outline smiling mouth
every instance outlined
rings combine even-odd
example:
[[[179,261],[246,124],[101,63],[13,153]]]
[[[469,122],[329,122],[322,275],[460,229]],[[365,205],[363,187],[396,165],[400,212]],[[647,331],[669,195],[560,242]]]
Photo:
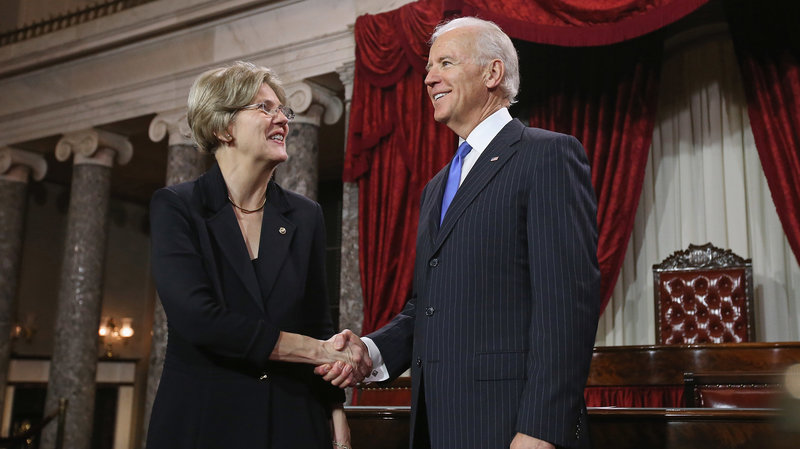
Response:
[[[284,136],[281,134],[276,134],[274,135],[269,137],[269,140],[271,140],[279,142],[283,142],[284,140]]]
[[[434,101],[439,99],[448,94],[446,93],[439,93],[435,95],[434,94],[433,100],[434,98]]]

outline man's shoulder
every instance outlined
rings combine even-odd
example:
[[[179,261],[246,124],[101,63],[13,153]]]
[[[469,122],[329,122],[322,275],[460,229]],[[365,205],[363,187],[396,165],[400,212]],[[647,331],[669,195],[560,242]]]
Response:
[[[505,142],[512,145],[520,142],[526,145],[535,145],[539,146],[554,143],[565,143],[575,139],[573,136],[545,129],[528,126],[523,123],[518,119],[514,119],[506,124],[492,142]]]
[[[565,139],[569,139],[573,138],[573,136],[549,130],[534,127],[526,126],[523,132],[523,138],[544,141],[548,141]]]

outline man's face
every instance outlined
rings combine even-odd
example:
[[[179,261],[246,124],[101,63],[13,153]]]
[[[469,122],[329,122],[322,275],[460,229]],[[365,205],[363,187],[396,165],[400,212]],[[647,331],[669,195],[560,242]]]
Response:
[[[489,91],[484,81],[485,75],[484,70],[473,60],[476,54],[474,42],[478,34],[473,28],[465,27],[448,31],[438,37],[430,49],[425,82],[428,94],[433,104],[435,120],[445,124],[464,139],[480,121],[489,97]]]

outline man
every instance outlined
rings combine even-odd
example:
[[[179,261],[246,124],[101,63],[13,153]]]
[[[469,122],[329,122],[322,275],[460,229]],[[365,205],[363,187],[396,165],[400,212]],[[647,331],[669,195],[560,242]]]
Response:
[[[599,272],[597,262],[596,204],[585,151],[574,137],[528,127],[511,118],[507,108],[515,101],[519,83],[517,54],[509,38],[495,24],[474,18],[460,18],[438,26],[433,34],[425,82],[437,122],[444,123],[468,144],[460,146],[455,159],[429,182],[422,195],[416,252],[414,289],[405,309],[386,326],[364,338],[376,369],[367,381],[394,378],[411,366],[412,386],[412,447],[455,448],[463,449],[589,447],[583,392],[596,331],[599,306]],[[342,379],[337,366],[325,374],[325,379]],[[343,334],[350,343],[358,342],[350,331]]]

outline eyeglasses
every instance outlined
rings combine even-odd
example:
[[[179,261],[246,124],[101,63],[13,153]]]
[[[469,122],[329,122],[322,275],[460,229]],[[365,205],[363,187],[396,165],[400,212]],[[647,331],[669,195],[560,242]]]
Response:
[[[268,116],[272,118],[276,116],[280,111],[290,122],[295,116],[294,111],[290,108],[284,105],[280,105],[272,109],[268,109],[267,104],[262,102],[241,107],[240,109],[258,109],[263,112]]]

